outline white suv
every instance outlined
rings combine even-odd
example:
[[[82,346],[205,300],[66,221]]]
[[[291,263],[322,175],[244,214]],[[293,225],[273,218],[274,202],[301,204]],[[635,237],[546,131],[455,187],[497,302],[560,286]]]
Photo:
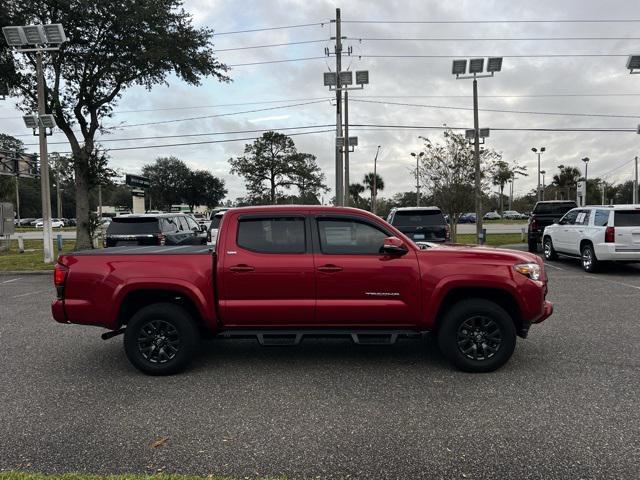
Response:
[[[600,261],[640,262],[640,205],[614,205],[612,206],[590,206],[572,209],[563,216],[560,220],[545,228],[543,235],[543,245],[545,260],[555,260],[559,254],[581,258],[583,269],[588,272],[596,272]]]

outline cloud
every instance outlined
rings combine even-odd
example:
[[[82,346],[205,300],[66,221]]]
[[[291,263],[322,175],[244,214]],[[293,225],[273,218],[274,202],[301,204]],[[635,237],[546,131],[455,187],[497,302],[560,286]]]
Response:
[[[358,40],[380,38],[476,38],[637,37],[637,23],[573,23],[411,24],[387,23],[347,23],[351,20],[500,20],[640,18],[640,2],[590,0],[539,1],[415,0],[390,2],[386,0],[352,0],[348,2],[275,0],[251,0],[241,3],[229,1],[188,0],[184,5],[199,26],[207,26],[219,33],[256,28],[316,23],[323,25],[216,36],[214,45],[221,49],[315,40],[324,42],[223,52],[218,57],[230,64],[323,56],[325,47],[332,51],[335,25],[329,21],[341,6],[346,49],[351,47],[353,55],[344,57],[343,68],[370,70],[370,83],[361,91],[352,92],[349,112],[351,125],[357,124],[473,127],[472,111],[402,106],[390,102],[463,107],[472,107],[470,80],[457,80],[450,74],[451,58],[386,58],[381,55],[447,55],[465,57],[480,55],[505,55],[502,72],[478,82],[481,126],[493,129],[486,145],[502,152],[505,159],[526,165],[530,175],[516,182],[516,192],[521,195],[535,187],[537,160],[530,147],[546,146],[541,167],[551,174],[560,164],[582,167],[581,157],[590,156],[589,177],[606,174],[638,154],[640,137],[634,133],[595,133],[498,130],[502,128],[552,129],[557,128],[617,127],[635,129],[640,119],[577,117],[487,112],[482,109],[637,115],[638,96],[574,96],[578,94],[611,94],[640,93],[640,77],[627,74],[624,57],[537,57],[532,55],[579,53],[625,55],[640,49],[638,40],[546,40],[406,41]],[[322,82],[322,73],[335,68],[335,57],[323,59],[232,68],[232,84],[222,84],[206,78],[200,86],[189,86],[171,77],[168,86],[129,89],[123,96],[117,110],[159,110],[116,114],[108,123],[136,123],[242,111],[274,105],[204,106],[291,99],[330,97]],[[155,139],[110,142],[103,145],[114,147],[158,145],[251,137],[260,133],[167,138],[176,135],[335,124],[335,108],[327,102],[274,111],[261,115],[254,113],[126,129],[114,132],[106,138],[159,137]],[[422,148],[418,135],[441,138],[439,130],[352,127],[349,134],[359,136],[359,145],[351,156],[351,180],[358,181],[372,169],[377,144],[382,146],[377,167],[386,184],[385,195],[414,189],[411,152]],[[193,167],[206,169],[226,180],[231,199],[245,194],[242,179],[229,174],[228,158],[243,154],[246,141],[117,151],[111,152],[112,165],[134,174],[158,156],[176,155]],[[315,154],[330,186],[335,185],[334,133],[293,136],[299,150]],[[26,133],[19,118],[0,120],[0,131]],[[630,180],[630,166],[615,170],[606,177],[611,181]],[[21,115],[7,104],[0,107],[0,117]],[[360,99],[389,101],[385,104],[356,102]],[[65,139],[58,133],[51,141]],[[33,136],[24,139],[33,144]]]

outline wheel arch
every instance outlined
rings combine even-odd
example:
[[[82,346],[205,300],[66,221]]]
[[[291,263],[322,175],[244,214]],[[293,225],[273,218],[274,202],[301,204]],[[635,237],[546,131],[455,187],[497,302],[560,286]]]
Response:
[[[524,324],[523,319],[522,312],[518,302],[510,292],[499,288],[454,287],[446,293],[438,309],[435,326],[437,331],[443,321],[446,314],[454,305],[463,300],[476,299],[488,300],[502,307],[509,315],[514,323],[517,334],[522,337],[526,336],[528,329]]]
[[[159,303],[169,303],[180,307],[187,311],[198,327],[205,327],[205,322],[198,308],[193,300],[183,293],[173,290],[147,288],[134,290],[126,294],[121,303],[118,311],[117,320],[117,328],[124,327],[135,313],[147,306]]]

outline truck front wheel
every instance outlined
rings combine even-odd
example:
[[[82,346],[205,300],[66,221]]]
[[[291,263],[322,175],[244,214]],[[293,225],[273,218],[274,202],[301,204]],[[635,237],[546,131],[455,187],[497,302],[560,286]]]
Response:
[[[454,365],[461,370],[471,372],[489,372],[498,369],[509,360],[515,348],[516,340],[516,333],[513,321],[507,312],[500,306],[490,301],[482,299],[468,299],[455,304],[446,314],[438,332],[438,345],[444,356]]]
[[[183,370],[191,361],[196,351],[199,341],[199,334],[195,324],[189,313],[179,306],[169,303],[157,303],[145,307],[136,312],[130,320],[125,331],[124,340],[125,351],[129,361],[137,368],[148,375],[170,375]]]

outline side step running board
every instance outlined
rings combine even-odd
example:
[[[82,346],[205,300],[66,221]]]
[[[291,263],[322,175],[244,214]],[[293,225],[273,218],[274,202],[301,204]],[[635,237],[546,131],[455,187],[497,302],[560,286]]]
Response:
[[[312,329],[288,330],[268,329],[262,330],[233,329],[222,331],[216,335],[220,338],[256,338],[261,346],[298,346],[305,337],[316,338],[340,338],[351,339],[356,345],[394,345],[399,338],[420,338],[425,332],[413,330],[378,330],[374,329],[362,330],[336,329],[316,330]]]

